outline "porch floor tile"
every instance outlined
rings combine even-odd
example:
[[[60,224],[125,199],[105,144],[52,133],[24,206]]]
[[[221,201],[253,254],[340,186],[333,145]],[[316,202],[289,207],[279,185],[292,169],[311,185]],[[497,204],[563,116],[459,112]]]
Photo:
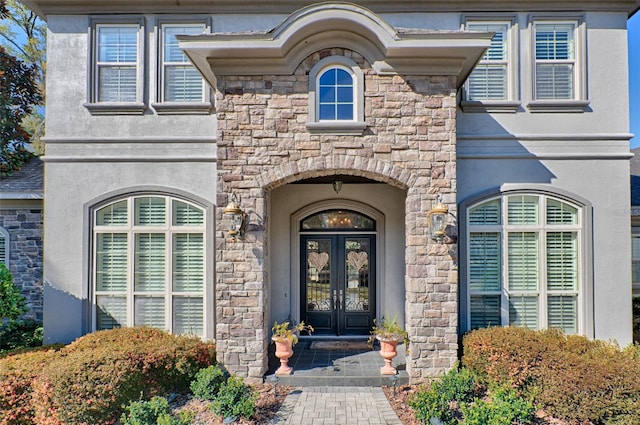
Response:
[[[278,384],[296,386],[371,386],[394,385],[390,376],[380,374],[380,369],[385,363],[379,352],[379,347],[376,343],[373,349],[332,350],[316,349],[309,348],[314,339],[301,339],[298,344],[294,346],[294,354],[289,360],[289,364],[293,369],[293,374],[286,376],[278,375]],[[406,370],[405,346],[401,344],[398,348],[398,355],[393,360],[393,364],[398,371],[398,378],[397,385],[408,383],[409,379]],[[274,374],[280,363],[275,356],[274,344],[271,344],[269,350],[269,369],[265,377],[265,381],[272,382]]]

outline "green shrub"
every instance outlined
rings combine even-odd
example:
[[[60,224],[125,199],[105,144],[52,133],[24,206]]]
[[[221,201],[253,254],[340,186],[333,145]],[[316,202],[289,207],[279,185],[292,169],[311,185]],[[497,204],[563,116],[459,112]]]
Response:
[[[249,386],[245,385],[241,378],[232,376],[226,382],[222,384],[218,392],[213,399],[211,404],[211,408],[214,413],[223,417],[250,418],[253,414],[255,410],[256,396]]]
[[[179,412],[178,417],[172,416],[169,404],[166,398],[156,396],[147,401],[135,401],[130,403],[125,409],[125,413],[122,414],[121,419],[122,425],[190,425],[194,415],[187,412]]]
[[[214,399],[220,388],[227,378],[222,368],[218,365],[212,365],[199,371],[196,376],[194,381],[191,381],[190,388],[194,396],[199,399],[209,401]]]
[[[43,341],[43,329],[41,323],[31,320],[11,320],[6,324],[0,327],[0,354],[17,349],[30,348],[41,346]]]
[[[556,330],[535,331],[519,328],[494,327],[475,331],[465,336],[463,343],[464,347],[463,364],[479,376],[483,383],[491,385],[507,385],[526,395],[531,395],[536,389],[535,402],[552,415],[575,422],[618,423],[624,418],[628,423],[640,423],[640,375],[636,373],[640,366],[640,356],[635,348],[620,350],[617,346],[601,341],[593,341],[581,336],[566,336]]]
[[[516,422],[519,425],[528,425],[533,423],[535,410],[532,398],[526,399],[518,396],[517,392],[513,388],[499,387],[494,390],[489,392],[490,400],[480,400],[476,399],[473,403],[461,403],[460,407],[463,417],[460,423],[466,425],[511,425]]]
[[[36,423],[33,396],[35,387],[41,380],[40,375],[45,365],[49,363],[53,357],[58,356],[57,351],[61,346],[45,347],[18,354],[8,355],[0,359],[0,406],[0,425],[31,425]]]
[[[0,323],[5,319],[14,320],[27,311],[26,305],[26,301],[19,288],[14,285],[12,275],[4,264],[5,263],[0,263]]]
[[[460,403],[472,401],[476,390],[475,378],[471,372],[465,369],[460,369],[454,368],[441,378],[433,381],[428,390],[423,389],[414,394],[409,401],[409,406],[414,410],[417,419],[427,424],[433,416],[446,424],[455,424],[456,422],[451,410],[451,403],[454,402]]]
[[[47,383],[40,389],[36,417],[37,423],[46,425],[56,423],[50,417],[58,417],[60,422],[70,424],[111,424],[120,416],[123,407],[133,400],[145,399],[162,394],[186,392],[197,371],[213,363],[215,356],[212,344],[205,343],[196,338],[172,335],[160,330],[144,327],[138,327],[96,332],[83,337],[63,349],[58,356],[47,365],[42,373]]]

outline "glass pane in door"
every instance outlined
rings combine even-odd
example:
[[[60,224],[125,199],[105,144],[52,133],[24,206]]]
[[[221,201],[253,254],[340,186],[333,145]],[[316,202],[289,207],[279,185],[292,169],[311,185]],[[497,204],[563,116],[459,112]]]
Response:
[[[345,241],[345,297],[344,310],[348,312],[370,311],[370,292],[369,288],[370,262],[370,238],[347,238]]]
[[[331,239],[322,239],[318,240],[310,239],[306,241],[306,256],[307,260],[306,269],[306,292],[307,296],[306,303],[306,307],[307,311],[331,311]]]

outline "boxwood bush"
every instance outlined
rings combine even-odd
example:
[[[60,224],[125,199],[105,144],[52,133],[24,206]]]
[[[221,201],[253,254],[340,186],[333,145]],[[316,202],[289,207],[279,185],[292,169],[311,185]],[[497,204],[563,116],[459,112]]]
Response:
[[[58,350],[44,349],[32,352],[7,356],[0,360],[0,416],[0,425],[23,425],[36,423],[40,425],[85,424],[114,424],[130,401],[148,399],[154,396],[188,391],[190,383],[200,369],[214,363],[215,355],[214,345],[193,337],[171,335],[163,331],[151,328],[140,327],[116,329],[89,334]]]
[[[485,385],[506,385],[524,394],[534,395],[536,403],[554,416],[571,421],[613,424],[640,424],[640,368],[640,352],[632,346],[624,350],[613,344],[601,341],[595,341],[579,336],[567,336],[556,330],[533,331],[521,328],[494,327],[471,332],[463,338],[463,365],[473,371]]]

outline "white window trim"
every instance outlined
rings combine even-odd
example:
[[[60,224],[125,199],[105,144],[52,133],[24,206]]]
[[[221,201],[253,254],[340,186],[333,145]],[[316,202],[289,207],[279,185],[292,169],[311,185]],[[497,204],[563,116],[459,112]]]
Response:
[[[89,29],[89,75],[87,92],[88,94],[88,101],[84,105],[92,115],[138,115],[143,114],[147,107],[144,100],[146,90],[144,61],[145,55],[145,28],[144,19],[141,17],[105,18],[100,18],[92,19]],[[132,102],[102,102],[98,100],[99,83],[98,78],[98,27],[111,26],[115,27],[124,26],[137,26],[137,38],[138,44],[136,70],[136,99]]]
[[[532,14],[529,18],[529,30],[531,46],[531,101],[526,105],[531,113],[582,113],[586,111],[589,105],[587,89],[587,72],[586,55],[587,31],[584,16],[567,15],[563,16],[553,16]],[[535,28],[536,24],[570,24],[574,26],[575,55],[574,60],[574,94],[573,99],[536,99],[536,33]]]
[[[577,231],[578,263],[577,318],[577,334],[593,337],[594,333],[592,320],[593,314],[593,305],[589,303],[592,298],[593,288],[592,278],[588,271],[591,260],[589,249],[592,243],[591,232],[587,225],[590,221],[590,203],[560,193],[552,192],[541,186],[540,190],[534,189],[517,189],[515,185],[506,185],[503,191],[497,194],[494,190],[490,194],[462,202],[460,210],[463,218],[462,223],[464,227],[461,231],[460,246],[465,247],[462,252],[464,256],[461,270],[461,295],[465,307],[461,313],[461,332],[468,332],[471,328],[471,316],[470,301],[472,293],[469,287],[469,270],[470,252],[469,235],[473,232],[499,232],[501,236],[501,256],[500,261],[502,269],[501,310],[501,319],[504,326],[508,326],[509,320],[509,308],[506,284],[507,278],[506,250],[507,246],[506,236],[509,231],[539,231],[531,229],[541,228],[543,233],[556,229],[560,231]],[[508,225],[505,221],[505,213],[508,206],[506,201],[508,197],[516,195],[537,196],[544,204],[538,207],[546,209],[546,203],[548,199],[557,200],[568,204],[578,209],[578,223],[574,225],[547,225],[543,223],[539,225]],[[502,225],[472,225],[468,223],[470,209],[494,199],[501,199]],[[546,263],[544,238],[540,238],[538,242],[540,251],[539,259],[542,272],[547,269],[541,267]],[[539,302],[542,309],[538,312],[539,319],[543,318],[545,322],[539,322],[539,327],[544,328],[547,320],[546,303]],[[510,191],[506,186],[515,186]],[[542,273],[541,280],[541,285],[544,277]]]
[[[519,28],[517,17],[513,16],[470,16],[463,17],[462,30],[467,29],[470,24],[505,25],[508,27],[506,40],[507,44],[507,98],[503,100],[470,100],[466,99],[466,95],[468,88],[468,79],[464,86],[464,97],[460,104],[463,112],[468,113],[480,112],[501,113],[514,113],[518,111],[521,105],[520,94],[519,61]]]
[[[133,281],[135,257],[135,234],[140,233],[165,234],[165,288],[163,292],[154,293],[148,292],[144,295],[158,296],[162,295],[165,301],[165,330],[172,332],[173,326],[172,303],[174,295],[195,296],[202,298],[203,306],[203,334],[198,336],[202,338],[210,338],[213,332],[210,328],[211,314],[208,306],[212,303],[210,291],[208,285],[207,257],[208,249],[207,239],[208,215],[205,208],[185,199],[169,195],[154,193],[141,193],[113,199],[100,204],[93,208],[91,212],[92,227],[91,280],[91,331],[97,330],[97,297],[101,295],[113,295],[126,297],[127,327],[134,326],[135,314],[135,294]],[[170,254],[173,241],[172,235],[180,233],[200,233],[203,237],[203,288],[201,292],[185,292],[173,291],[171,284],[172,257]],[[122,292],[97,291],[96,285],[98,233],[109,234],[118,233],[127,235],[127,286],[126,291]],[[140,226],[134,224],[135,208],[135,198],[156,197],[165,198],[166,212],[166,224],[158,226]],[[203,225],[185,226],[179,226],[178,232],[172,222],[173,212],[172,204],[174,200],[193,205],[203,212]],[[126,225],[97,225],[98,211],[102,208],[124,200],[127,202],[127,213],[128,221]]]
[[[204,33],[211,33],[211,24],[209,19],[205,20],[195,17],[183,20],[167,19],[161,19],[156,22],[156,44],[158,52],[157,59],[157,75],[156,102],[152,102],[151,105],[158,115],[207,115],[212,113],[213,109],[213,97],[211,94],[211,89],[203,77],[203,97],[202,101],[176,102],[164,100],[164,80],[165,76],[164,67],[164,27],[169,26],[196,26],[201,27]]]
[[[0,239],[4,239],[5,251],[5,257],[4,259],[0,258],[0,263],[4,263],[7,268],[9,268],[10,264],[10,250],[10,236],[9,231],[2,227],[0,227]]]
[[[308,121],[306,125],[308,131],[313,134],[362,135],[366,126],[364,119],[364,78],[363,73],[359,66],[352,60],[343,56],[331,56],[322,59],[309,71],[309,108]],[[318,78],[326,69],[337,67],[347,70],[352,75],[354,84],[354,120],[344,120],[320,121],[318,118],[318,101],[317,94]]]

